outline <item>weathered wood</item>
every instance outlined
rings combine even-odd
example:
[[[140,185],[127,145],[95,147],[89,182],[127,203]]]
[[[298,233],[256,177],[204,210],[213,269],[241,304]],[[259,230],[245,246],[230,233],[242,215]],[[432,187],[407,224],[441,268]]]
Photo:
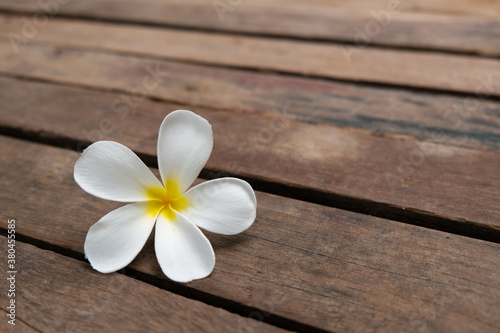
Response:
[[[40,332],[184,332],[227,332],[231,331],[252,332],[255,326],[259,331],[272,332],[288,332],[276,327],[189,299],[180,296],[118,273],[102,274],[95,271],[86,263],[50,251],[39,249],[32,245],[17,241],[15,246],[18,270],[16,284],[16,332],[20,329],[17,324],[23,321]],[[0,304],[4,310],[10,300],[5,292],[0,295]],[[7,250],[7,237],[0,237],[0,247]],[[20,220],[15,223],[22,224],[28,222]]]
[[[353,332],[367,331],[396,332],[447,331],[496,332],[500,326],[499,302],[500,298],[500,280],[497,272],[500,262],[500,245],[294,200],[257,192],[258,200],[257,220],[250,229],[237,236],[207,235],[214,246],[217,259],[215,270],[208,278],[191,282],[188,286],[197,296],[197,291],[231,300],[307,324],[332,331]],[[76,185],[70,173],[58,180],[57,165],[75,161],[79,153],[11,138],[1,137],[0,142],[1,155],[0,172],[0,209],[17,220],[16,229],[19,234],[81,253],[86,232],[93,223],[112,209],[121,205],[89,196]],[[154,255],[151,241],[131,266],[138,275],[153,276],[166,288],[176,288],[162,274]],[[91,271],[88,265],[78,262],[76,270],[112,285],[117,276],[103,276]],[[39,270],[48,269],[52,275],[66,272],[53,269],[54,265],[42,261]],[[88,289],[96,283],[84,282],[77,286]],[[270,315],[259,310],[255,312],[253,318]],[[8,220],[2,219],[0,226],[5,229]],[[26,257],[19,264],[31,260]],[[136,301],[136,297],[123,300]],[[115,316],[123,311],[113,311]],[[125,314],[131,309],[124,307]]]
[[[468,52],[491,56],[500,56],[500,24],[497,19],[500,14],[499,6],[494,3],[480,4],[476,1],[446,2],[437,3],[430,1],[378,1],[374,2],[304,1],[297,2],[281,1],[184,1],[164,2],[148,1],[146,6],[143,1],[113,1],[91,0],[89,1],[71,1],[48,11],[63,15],[96,19],[132,22],[200,29],[207,29],[231,32],[318,39],[354,43],[363,51],[365,45],[382,45],[411,48],[421,48],[460,52]],[[29,14],[44,11],[37,0],[12,1],[1,0],[0,9],[8,11],[23,11]],[[399,4],[396,9],[392,7],[394,3]]]
[[[253,112],[268,111],[277,108],[304,121],[333,123],[340,126],[359,128],[375,132],[411,136],[424,140],[431,140],[441,131],[445,133],[444,143],[473,148],[500,149],[500,104],[488,102],[488,96],[478,98],[473,95],[466,97],[454,97],[425,93],[411,92],[388,88],[382,89],[314,80],[210,68],[204,66],[186,65],[167,61],[139,59],[135,57],[94,53],[47,46],[31,46],[17,56],[7,56],[8,50],[0,63],[0,69],[7,73],[63,83],[69,83],[102,89],[123,90],[179,103]],[[161,84],[146,91],[143,81],[150,71],[169,74],[160,76]],[[488,81],[494,77],[477,77],[469,84],[476,84],[480,93],[487,94],[492,92],[493,87]],[[135,100],[126,102],[132,107],[136,104]]]
[[[250,37],[239,37],[193,32],[170,31],[151,28],[112,26],[107,24],[52,20],[44,28],[39,30],[32,41],[48,41],[66,47],[76,46],[101,50],[132,53],[151,56],[171,58],[179,60],[263,70],[267,70],[351,81],[390,84],[430,89],[447,90],[475,94],[481,79],[491,82],[488,92],[484,87],[481,92],[490,95],[500,96],[500,81],[488,78],[500,78],[500,61],[467,56],[419,52],[371,49],[350,53],[357,50],[351,48],[347,52],[345,47],[298,41],[284,41]],[[0,45],[1,53],[2,71],[6,71],[9,66],[13,72],[24,61],[35,59],[42,50],[35,47],[22,48],[19,44],[4,40]],[[0,20],[6,23],[0,26],[0,33],[5,36],[12,31],[21,31],[24,23],[21,18],[11,18],[3,16]],[[65,65],[57,61],[58,66]]]
[[[222,21],[211,0],[145,0],[69,2],[53,10],[67,19],[51,18],[46,25],[32,15],[44,3],[38,0],[0,1],[0,133],[41,142],[37,143],[0,136],[0,209],[16,220],[19,238],[40,247],[19,243],[19,258],[23,269],[19,274],[20,330],[30,331],[91,331],[98,323],[101,330],[160,331],[263,331],[277,328],[259,323],[258,319],[292,330],[399,332],[451,331],[492,332],[500,331],[500,243],[500,174],[500,60],[500,4],[483,4],[468,0],[416,0],[404,4],[403,12],[392,15],[387,25],[361,45],[355,29],[376,24],[373,13],[387,10],[388,1],[277,0],[231,1]],[[129,275],[96,273],[88,264],[66,256],[83,259],[83,244],[88,227],[119,204],[97,199],[83,192],[74,182],[72,172],[77,153],[45,144],[79,149],[96,140],[112,139],[130,146],[154,167],[158,126],[166,113],[179,108],[192,109],[213,123],[216,150],[201,176],[212,178],[229,173],[248,179],[256,188],[305,201],[258,192],[258,217],[253,227],[239,236],[208,235],[218,256],[215,271],[210,277],[183,286],[167,280],[157,264],[151,239],[137,259],[124,272]],[[27,43],[14,53],[13,32]],[[38,26],[32,35],[26,30],[31,23]],[[249,315],[250,320],[223,310]],[[5,232],[6,219],[0,225]]]
[[[308,124],[289,119],[282,114],[221,111],[196,107],[189,107],[212,122],[215,138],[215,149],[206,167],[210,170],[225,172],[263,181],[281,184],[313,193],[304,197],[308,199],[381,216],[405,216],[413,212],[424,214],[420,222],[414,218],[408,222],[440,228],[429,222],[436,217],[447,219],[446,223],[457,232],[467,234],[477,227],[485,228],[483,238],[498,239],[500,207],[498,201],[500,186],[500,154],[496,152],[479,151],[441,145],[434,143],[373,136],[368,133],[329,126]],[[162,120],[167,113],[185,106],[143,100],[135,103],[134,107],[124,107],[119,94],[88,91],[72,88],[4,79],[0,81],[0,95],[5,104],[0,124],[4,131],[22,132],[47,140],[75,146],[80,141],[79,149],[89,142],[105,139],[119,141],[155,161],[157,131]],[[58,173],[71,175],[72,163],[59,166]],[[125,85],[133,85],[131,81],[116,81]],[[175,87],[175,80],[168,86],[165,90]],[[141,82],[142,75],[138,73],[136,81]],[[438,140],[440,133],[436,132],[434,138]],[[141,70],[129,66],[129,70]]]

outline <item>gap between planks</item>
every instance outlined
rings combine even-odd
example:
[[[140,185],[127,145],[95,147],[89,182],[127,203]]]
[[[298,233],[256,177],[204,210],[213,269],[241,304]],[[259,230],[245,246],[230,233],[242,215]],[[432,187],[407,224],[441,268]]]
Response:
[[[185,65],[194,62],[177,57],[172,61],[164,61],[165,57],[151,55],[157,49],[132,55],[126,52],[132,43],[124,43],[136,30],[126,32],[116,27],[109,32],[117,34],[117,42],[108,42],[103,44],[115,43],[107,50],[100,49],[96,55],[85,48],[65,45],[48,46],[44,44],[23,49],[29,56],[20,55],[14,58],[24,64],[20,67],[15,61],[7,65],[12,59],[7,50],[3,75],[49,82],[63,82],[91,89],[103,78],[87,80],[81,78],[90,74],[85,70],[80,72],[52,64],[52,57],[58,63],[65,63],[66,67],[81,67],[90,66],[97,72],[102,64],[109,68],[101,71],[101,75],[121,61],[129,63],[132,68],[142,62],[146,65],[156,59],[164,67],[172,71],[179,83],[174,94],[165,91],[160,95],[150,91],[150,98],[174,102],[228,109],[241,108],[233,97],[230,105],[221,105],[221,100],[213,100],[213,87],[207,87],[207,82],[231,92],[231,96],[246,99],[240,105],[258,101],[259,107],[270,110],[273,106],[271,98],[276,102],[300,104],[301,109],[297,116],[306,121],[321,122],[331,122],[344,127],[356,127],[379,133],[400,134],[413,136],[419,139],[428,139],[432,132],[443,130],[450,139],[447,143],[474,148],[490,148],[500,147],[500,125],[498,121],[498,107],[491,101],[500,99],[494,92],[494,87],[484,77],[468,80],[470,87],[476,85],[477,95],[446,91],[450,96],[442,96],[442,92],[427,88],[412,89],[408,87],[379,83],[377,89],[366,84],[349,84],[349,80],[326,79],[333,82],[325,82],[324,76],[311,80],[294,78],[291,73],[282,73],[276,77],[257,75],[255,68],[241,68],[229,71],[223,64],[210,64],[211,70],[207,66]],[[64,25],[58,28],[57,20],[38,36],[41,40],[56,41],[61,38],[60,42],[74,43],[76,32],[85,33],[75,39],[83,46],[96,43],[89,39],[87,28],[72,29],[71,38],[64,33]],[[116,74],[113,74],[113,86],[108,88],[99,83],[99,88],[106,90],[117,90]],[[146,34],[134,39],[152,41],[157,39]],[[121,78],[129,75],[127,68],[118,68]],[[241,91],[242,84],[258,98]],[[206,103],[193,102],[193,94],[201,95],[194,100],[202,100]],[[352,110],[356,110],[349,119],[342,118]],[[74,57],[88,58],[85,65]],[[271,81],[274,94],[269,94],[270,83],[264,81]],[[346,105],[346,99],[360,101]],[[337,111],[334,118],[329,113],[332,109]],[[194,77],[192,72],[201,72],[200,77]],[[7,24],[18,25],[19,21],[15,20]],[[47,67],[33,70],[32,66]],[[242,70],[251,72],[244,77]],[[255,81],[266,86],[259,87]],[[252,104],[250,111],[256,109]],[[221,47],[209,47],[217,50]],[[431,96],[437,100],[431,102]],[[469,106],[472,101],[473,111]],[[297,92],[297,87],[303,88]]]
[[[54,251],[54,246],[50,245],[46,248],[44,243],[16,233],[16,258],[18,270],[16,282],[16,327],[20,323],[28,326],[35,331],[74,331],[107,330],[132,332],[141,331],[151,331],[160,332],[166,329],[170,332],[192,331],[215,332],[228,331],[235,328],[243,332],[290,332],[251,318],[251,312],[245,313],[228,312],[225,308],[203,303],[196,299],[167,290],[137,278],[119,272],[112,274],[102,274],[90,268],[87,261],[82,258],[74,259],[72,253],[68,257],[68,250]],[[4,235],[0,239],[0,244],[6,248],[8,238]],[[314,332],[325,332],[312,327],[304,326]],[[9,301],[4,295],[0,299],[2,303]],[[262,311],[257,308],[252,311]],[[302,328],[299,323],[296,328]],[[133,298],[128,297],[133,294]]]
[[[241,6],[229,6],[232,10],[224,15],[225,19],[219,18],[213,4],[201,3],[166,3],[150,2],[146,4],[135,2],[119,3],[107,1],[89,1],[84,4],[78,3],[71,3],[61,6],[57,14],[62,17],[152,26],[210,31],[259,36],[302,39],[354,42],[357,35],[355,27],[363,29],[367,23],[375,21],[372,12],[387,11],[388,2],[375,4],[368,8],[366,2],[357,7],[348,7],[346,3],[322,4],[316,3],[296,4],[269,2],[256,3],[252,1]],[[380,33],[370,37],[369,45],[386,45],[394,47],[409,47],[486,55],[498,55],[500,50],[496,47],[498,39],[494,32],[498,26],[493,6],[484,6],[479,10],[477,4],[469,4],[463,7],[460,15],[443,15],[449,11],[458,9],[458,5],[443,6],[446,10],[436,12],[435,4],[430,5],[412,2],[409,8],[404,8],[403,13],[394,13],[388,26],[382,27]],[[4,12],[31,15],[40,9],[37,1],[11,2],[0,1],[0,7]]]
[[[424,91],[451,92],[500,98],[500,84],[496,81],[500,74],[500,61],[463,56],[442,55],[431,53],[420,53],[366,49],[352,57],[346,57],[344,48],[338,46],[311,44],[300,42],[272,41],[260,38],[233,37],[203,33],[172,31],[147,28],[101,24],[53,19],[29,42],[55,44],[59,47],[72,47],[78,49],[93,49],[97,51],[128,55],[137,55],[166,60],[171,59],[177,61],[229,68],[263,71],[328,79],[343,82],[357,82],[369,85],[379,85],[389,87],[397,87],[401,86]],[[19,17],[11,18],[0,15],[0,32],[6,35],[11,31],[21,30],[23,22]],[[12,61],[8,55],[13,52],[19,57],[26,51],[26,46],[17,45],[18,52],[14,52],[11,44],[6,42],[4,36],[3,61]],[[481,79],[490,85],[486,88],[477,89],[478,83]]]
[[[25,60],[22,67],[15,63],[0,74],[7,77],[56,84],[63,84],[93,90],[132,94],[144,77],[138,76],[140,72],[148,76],[147,68],[155,68],[167,73],[163,80],[161,89],[154,89],[146,92],[144,98],[193,106],[207,106],[213,109],[233,111],[262,112],[278,109],[302,121],[314,123],[327,123],[342,127],[363,129],[375,134],[396,138],[413,137],[420,140],[433,141],[436,133],[442,132],[447,139],[438,143],[477,149],[500,149],[500,114],[499,103],[483,98],[460,97],[401,90],[402,87],[382,89],[355,84],[319,81],[315,79],[297,78],[213,68],[148,59],[65,50],[52,47],[43,47],[40,54]],[[99,76],[89,75],[87,65],[99,72]],[[55,67],[51,61],[54,53],[57,63],[65,63]],[[35,48],[32,53],[40,53],[40,49]],[[126,62],[127,66],[119,66],[119,62]],[[469,108],[472,101],[475,108]],[[117,74],[122,79],[116,80]],[[33,66],[39,67],[34,71]]]
[[[128,27],[167,29],[173,31],[209,34],[232,37],[244,37],[264,39],[283,41],[300,42],[306,45],[309,43],[313,45],[330,45],[342,47],[347,53],[353,47],[352,53],[355,54],[361,52],[366,48],[377,50],[387,50],[429,53],[447,55],[470,56],[487,59],[500,59],[500,54],[495,53],[491,54],[475,50],[450,49],[435,47],[427,47],[406,45],[402,45],[379,42],[373,42],[366,46],[360,46],[360,44],[349,39],[343,39],[339,38],[335,39],[316,37],[298,36],[268,33],[262,32],[229,31],[223,29],[176,25],[157,23],[133,21],[110,18],[96,18],[91,16],[66,14],[60,14],[51,19],[54,20],[68,20],[102,24],[117,25]],[[34,14],[31,12],[21,11],[5,9],[0,8],[0,16],[24,17]]]

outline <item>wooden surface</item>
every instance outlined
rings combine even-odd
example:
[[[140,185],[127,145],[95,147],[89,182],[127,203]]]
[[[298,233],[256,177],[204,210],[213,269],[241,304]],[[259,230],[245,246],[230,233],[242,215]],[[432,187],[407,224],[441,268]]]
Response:
[[[60,46],[90,49],[166,58],[207,64],[264,70],[359,82],[375,82],[392,85],[404,85],[430,89],[449,90],[474,94],[481,76],[500,77],[500,66],[497,60],[465,56],[421,52],[369,49],[358,52],[355,46],[345,46],[297,41],[288,41],[251,37],[237,37],[224,35],[153,28],[140,28],[132,26],[117,27],[109,24],[95,23],[76,23],[66,20],[49,22],[36,36],[36,41]],[[0,31],[6,34],[10,31],[21,31],[24,24],[23,20],[19,18],[2,17],[2,25]],[[491,89],[497,97],[496,91],[500,91],[500,83],[492,80]],[[18,55],[32,56],[38,50],[26,50]],[[7,59],[2,58],[3,68],[14,66]],[[11,53],[8,46],[2,44],[2,50]],[[16,59],[16,65],[23,63]],[[483,89],[482,94],[489,90]]]
[[[221,18],[210,1],[72,1],[58,6],[44,24],[34,18],[45,12],[37,0],[0,1],[0,208],[4,213],[0,228],[6,234],[8,219],[15,218],[19,259],[17,324],[15,328],[2,319],[2,332],[175,331],[259,332],[263,331],[336,332],[497,332],[500,328],[500,27],[500,6],[493,2],[417,0],[403,3],[378,32],[361,44],[357,32],[388,10],[388,1],[262,0],[234,2]],[[92,270],[83,255],[83,243],[89,227],[118,204],[98,199],[84,193],[73,180],[73,167],[80,151],[96,140],[115,140],[133,149],[156,172],[156,142],[159,125],[166,114],[177,109],[190,109],[211,121],[215,139],[214,151],[198,182],[231,174],[249,181],[257,191],[258,209],[255,225],[238,236],[208,235],[217,257],[215,270],[208,278],[181,285],[168,280],[158,267],[151,239],[131,266],[107,276]],[[145,90],[143,79],[153,71],[161,83]],[[0,302],[5,313],[8,297],[3,291]],[[13,46],[12,33],[26,40]],[[31,35],[27,22],[39,24]],[[0,237],[0,248],[6,249],[6,237]]]
[[[24,314],[24,323],[35,331],[79,332],[102,331],[201,331],[214,332],[229,331],[251,320],[211,306],[170,293],[159,288],[118,273],[103,275],[93,270],[83,262],[21,242],[16,244],[18,260],[23,263],[22,278],[22,288],[16,297],[22,300],[17,311]],[[255,321],[254,325],[260,325],[259,330],[271,332],[283,332],[278,328]],[[7,248],[7,239],[3,236],[0,240],[1,248]],[[6,307],[8,301],[6,295],[2,295],[2,308]],[[2,328],[8,326],[3,319]],[[137,316],[145,320],[138,321]]]

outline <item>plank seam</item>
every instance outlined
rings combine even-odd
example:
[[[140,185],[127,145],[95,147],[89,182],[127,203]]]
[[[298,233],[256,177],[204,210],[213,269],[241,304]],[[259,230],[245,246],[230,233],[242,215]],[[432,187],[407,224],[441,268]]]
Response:
[[[298,41],[308,43],[335,45],[359,47],[359,44],[349,39],[312,37],[303,37],[284,34],[272,33],[247,32],[231,30],[219,29],[211,27],[199,27],[187,25],[179,25],[164,23],[146,22],[132,19],[128,20],[113,18],[95,17],[83,14],[72,14],[68,13],[62,14],[59,13],[56,17],[50,19],[69,19],[87,22],[95,22],[113,25],[122,25],[146,27],[161,28],[174,30],[189,31],[207,33],[216,33],[221,35],[263,38],[287,41]],[[440,54],[457,55],[466,55],[473,56],[484,59],[500,59],[500,55],[493,55],[483,54],[478,51],[461,51],[451,48],[409,46],[397,45],[375,41],[371,41],[366,48],[386,50],[393,50],[419,52],[431,52]],[[14,16],[32,16],[34,12],[12,9],[0,8],[0,14],[6,14]]]
[[[295,121],[307,124],[321,124],[333,127],[362,132],[372,136],[388,138],[392,140],[399,140],[425,142],[425,141],[416,136],[409,134],[400,134],[367,129],[360,127],[356,127],[356,123],[333,120],[319,118],[315,119],[308,119],[302,115],[290,114],[287,116]],[[23,81],[33,82],[59,86],[70,87],[94,92],[119,94],[130,93],[127,89],[109,88],[95,87],[90,85],[67,82],[62,82],[44,78],[30,77],[23,74],[17,74],[7,73],[0,71],[0,77],[3,77]],[[145,95],[143,98],[149,101],[154,102],[176,104],[181,108],[200,107],[210,109],[216,111],[235,112],[235,108],[208,104],[204,103],[188,103],[184,101],[176,99]],[[463,133],[449,129],[427,127],[430,130],[441,131],[446,135],[454,137]],[[493,151],[496,150],[485,147],[469,148],[480,151]],[[456,147],[455,145],[443,142],[439,145],[444,146]],[[487,132],[487,134],[493,138],[500,137],[499,135]],[[474,136],[474,133],[468,133],[469,136]],[[247,112],[243,111],[236,110],[239,112]]]
[[[258,318],[262,318],[262,322],[287,330],[299,332],[324,333],[328,331],[284,317],[270,313],[264,310],[242,304],[233,300],[218,296],[184,285],[180,284],[129,268],[124,268],[117,273],[142,282],[147,283],[156,287],[191,300],[199,301],[205,304],[222,309],[237,315],[248,318],[255,313],[263,314]],[[32,245],[40,249],[49,251],[83,262],[88,263],[83,254],[76,251],[16,232],[16,240],[22,242]],[[7,229],[0,227],[1,236],[7,237]]]

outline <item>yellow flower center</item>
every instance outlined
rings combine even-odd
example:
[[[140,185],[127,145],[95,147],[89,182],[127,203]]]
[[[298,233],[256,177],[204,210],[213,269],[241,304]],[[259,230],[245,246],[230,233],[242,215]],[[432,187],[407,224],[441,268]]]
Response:
[[[160,212],[166,217],[172,221],[175,217],[175,211],[179,212],[185,209],[188,205],[188,200],[180,194],[178,183],[169,179],[165,184],[165,188],[158,188],[158,187],[146,189],[146,194],[150,201],[148,207],[148,213],[155,216]]]

